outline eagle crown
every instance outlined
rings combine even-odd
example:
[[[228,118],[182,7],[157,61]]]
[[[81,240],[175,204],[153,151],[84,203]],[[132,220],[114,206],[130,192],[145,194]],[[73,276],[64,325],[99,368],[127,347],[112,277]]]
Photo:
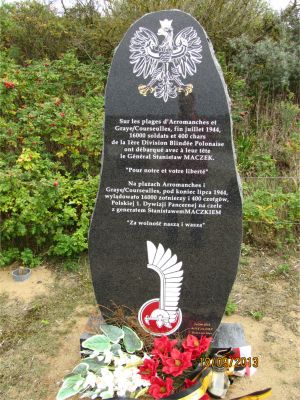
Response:
[[[171,27],[173,20],[163,19],[165,20],[160,20],[161,28],[164,29],[172,29],[172,25]]]
[[[174,36],[173,35],[173,29],[171,25],[172,25],[173,20],[163,19],[165,20],[160,20],[160,24],[161,26],[158,30],[157,34],[160,35],[165,36],[166,38]]]

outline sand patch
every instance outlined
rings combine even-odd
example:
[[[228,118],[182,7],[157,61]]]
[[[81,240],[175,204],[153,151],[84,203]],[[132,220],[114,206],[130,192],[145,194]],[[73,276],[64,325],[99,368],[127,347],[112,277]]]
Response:
[[[298,357],[299,339],[292,331],[288,329],[279,321],[265,317],[260,321],[256,321],[250,317],[245,317],[238,315],[223,318],[223,322],[238,323],[242,324],[248,344],[252,345],[252,356],[257,356],[259,359],[259,367],[256,373],[251,377],[236,378],[234,383],[230,388],[226,398],[230,399],[270,387],[272,388],[272,395],[269,399],[276,400],[282,400],[284,399],[295,400],[299,399],[299,388],[298,384],[299,372],[299,362]]]
[[[223,318],[223,322],[230,323],[240,323],[244,328],[245,334],[247,341],[252,347],[252,356],[257,356],[259,359],[259,367],[254,375],[250,377],[235,378],[234,384],[229,389],[226,398],[228,400],[260,390],[272,387],[272,395],[269,399],[276,400],[281,400],[285,399],[294,400],[298,400],[299,396],[299,390],[297,383],[297,378],[299,375],[298,362],[297,343],[299,346],[299,339],[291,330],[287,330],[282,323],[271,318],[264,318],[260,321],[256,321],[250,317],[245,317],[238,315],[231,315],[233,316]],[[87,318],[76,316],[76,323],[68,334],[62,339],[59,353],[54,357],[47,360],[49,364],[49,374],[41,379],[48,389],[49,395],[46,400],[53,400],[61,384],[63,376],[71,372],[78,362],[80,362],[79,343],[80,334],[85,330]],[[84,310],[87,314],[91,311],[91,307],[81,310],[81,314]]]
[[[20,299],[28,303],[35,297],[41,295],[47,295],[50,291],[53,286],[55,275],[47,268],[42,266],[37,268],[32,269],[31,276],[27,280],[22,282],[18,282],[14,281],[10,270],[0,270],[0,293],[7,293],[10,299]]]
[[[61,346],[58,354],[54,357],[47,360],[50,366],[48,375],[43,378],[43,385],[47,387],[49,395],[45,400],[53,400],[55,397],[62,383],[62,378],[73,370],[77,364],[79,364],[81,360],[80,353],[80,336],[85,330],[87,320],[87,316],[83,317],[76,317],[76,324],[73,326],[71,331],[61,339]],[[89,311],[88,307],[85,311]]]

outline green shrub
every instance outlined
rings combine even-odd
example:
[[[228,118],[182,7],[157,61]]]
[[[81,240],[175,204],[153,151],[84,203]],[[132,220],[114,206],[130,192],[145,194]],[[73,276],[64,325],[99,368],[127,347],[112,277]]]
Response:
[[[299,228],[300,212],[300,202],[299,204],[300,193],[299,189],[292,180],[285,179],[280,183],[276,180],[271,183],[266,180],[256,180],[244,182],[243,186],[244,196],[244,208],[243,212],[245,236],[251,242],[259,246],[272,246],[282,244],[295,244]]]
[[[235,142],[238,160],[238,166],[240,173],[244,176],[267,176],[271,177],[282,176],[296,176],[299,162],[300,138],[300,120],[299,122],[300,108],[289,100],[284,101],[278,100],[261,105],[259,110],[255,110],[255,119],[253,118],[251,109],[245,112],[247,115],[242,122],[237,119],[234,126],[235,130]],[[232,114],[235,115],[234,109]]]
[[[251,40],[264,34],[273,23],[272,14],[263,0],[201,0],[194,2],[187,0],[117,0],[107,1],[99,7],[99,1],[74,1],[71,6],[67,6],[66,12],[62,15],[58,15],[55,8],[39,2],[29,1],[17,1],[15,5],[5,5],[1,7],[0,21],[2,30],[2,48],[9,49],[10,55],[19,62],[23,62],[27,59],[42,59],[46,57],[52,60],[57,58],[72,48],[81,61],[89,62],[95,59],[100,54],[108,60],[112,57],[113,51],[127,30],[137,19],[150,12],[167,9],[180,9],[193,15],[205,28],[214,44],[216,50],[223,51],[229,49],[229,39],[239,38],[246,31]]]
[[[284,36],[278,41],[268,37],[254,43],[248,39],[247,35],[244,35],[231,41],[231,44],[234,49],[236,54],[233,58],[233,63],[238,73],[247,77],[247,81],[253,92],[257,95],[273,93],[287,92],[291,82],[295,79],[295,74],[297,74],[298,56],[294,48],[289,44],[288,39]]]
[[[0,267],[3,267],[10,264],[19,259],[20,255],[20,252],[18,248],[17,248],[12,247],[5,250],[2,250],[0,253]]]
[[[15,4],[5,4],[1,6],[0,22],[1,26],[1,45],[2,49],[8,49],[10,56],[19,62],[23,62],[29,59],[41,59],[47,57],[51,59],[56,59],[69,49],[69,44],[71,33],[66,30],[62,19],[57,16],[48,6],[37,1],[20,1]]]
[[[33,265],[40,254],[74,258],[87,248],[87,231],[98,185],[99,163],[102,141],[103,107],[103,91],[108,69],[108,64],[115,48],[130,25],[138,18],[148,12],[161,9],[178,8],[191,13],[204,26],[214,45],[231,95],[235,142],[239,172],[246,178],[244,186],[244,224],[246,240],[252,244],[267,244],[294,243],[299,215],[298,189],[293,180],[276,179],[281,176],[296,177],[299,162],[300,136],[299,108],[296,104],[298,81],[297,58],[299,23],[296,6],[291,6],[280,16],[270,11],[263,0],[203,0],[196,2],[173,0],[158,1],[126,0],[110,0],[104,13],[97,12],[96,2],[77,2],[60,16],[48,6],[35,1],[20,2],[15,5],[0,6],[1,41],[0,120],[0,198],[1,242],[0,267],[18,260]],[[268,177],[268,180],[250,180],[255,177]],[[73,269],[71,260],[68,269]]]
[[[34,253],[43,251],[47,254],[70,257],[81,252],[87,248],[87,231],[98,185],[99,163],[102,141],[103,107],[103,83],[104,75],[101,61],[89,65],[81,64],[72,53],[68,53],[61,59],[51,62],[33,62],[24,67],[16,66],[4,53],[2,60],[4,75],[1,83],[0,148],[2,153],[0,177],[0,209],[2,221],[1,232],[3,254],[2,260],[12,261],[12,256],[5,252],[8,248],[28,249]]]
[[[38,257],[34,256],[33,252],[29,248],[25,248],[21,253],[20,257],[25,267],[35,267],[39,265],[41,261],[40,257]]]

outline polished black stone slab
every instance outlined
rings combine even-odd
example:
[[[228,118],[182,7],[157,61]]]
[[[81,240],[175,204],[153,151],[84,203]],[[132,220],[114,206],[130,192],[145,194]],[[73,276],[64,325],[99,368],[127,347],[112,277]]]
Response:
[[[194,334],[212,334],[220,323],[237,271],[242,232],[242,213],[241,196],[235,164],[229,103],[226,87],[210,43],[205,32],[196,20],[184,12],[173,10],[147,14],[132,25],[116,50],[109,73],[105,99],[105,137],[100,186],[89,233],[89,254],[93,283],[98,304],[109,308],[112,304],[125,305],[134,310],[143,328],[157,335],[174,333],[177,329],[186,330]],[[171,258],[176,253],[177,260]]]

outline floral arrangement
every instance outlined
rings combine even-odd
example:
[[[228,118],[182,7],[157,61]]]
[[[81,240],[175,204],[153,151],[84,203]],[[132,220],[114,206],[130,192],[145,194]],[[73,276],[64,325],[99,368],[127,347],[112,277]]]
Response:
[[[163,337],[154,339],[154,346],[150,354],[142,353],[143,343],[136,333],[126,325],[121,328],[113,325],[101,325],[102,334],[95,335],[89,338],[82,343],[84,349],[82,362],[74,368],[72,372],[65,377],[56,399],[63,400],[79,394],[84,398],[95,399],[99,398],[106,399],[116,397],[114,396],[136,398],[147,394],[156,399],[160,399],[191,385],[194,383],[187,378],[195,368],[201,355],[207,351],[212,339],[204,337],[200,339],[190,335],[183,341],[179,348],[177,339],[173,340]]]
[[[200,358],[208,349],[210,345],[211,339],[204,336],[200,339],[189,334],[178,348],[178,340],[171,340],[164,336],[154,340],[154,346],[150,356],[145,357],[141,366],[139,366],[139,372],[143,379],[150,382],[148,393],[155,399],[166,397],[181,389],[190,387],[196,383],[188,378],[191,374],[196,369],[199,364]]]
[[[100,326],[102,333],[92,336],[83,342],[82,361],[65,378],[55,400],[64,400],[72,397],[94,399],[107,399],[119,397],[132,398],[142,397],[155,400],[163,398],[188,399],[207,400],[211,398],[206,392],[211,393],[212,384],[214,380],[213,369],[210,365],[209,350],[212,338],[204,336],[198,338],[190,334],[182,340],[175,339],[171,340],[165,336],[159,338],[151,339],[151,350],[147,352],[143,351],[144,344],[133,329],[127,326],[120,327],[104,324]],[[220,394],[217,398],[224,398],[229,384],[229,376],[234,374],[234,364],[233,359],[220,356],[220,360],[230,361],[227,366],[226,373],[224,368],[216,369],[215,381],[219,386],[218,390]],[[266,389],[238,399],[265,398],[271,394],[271,389]]]

